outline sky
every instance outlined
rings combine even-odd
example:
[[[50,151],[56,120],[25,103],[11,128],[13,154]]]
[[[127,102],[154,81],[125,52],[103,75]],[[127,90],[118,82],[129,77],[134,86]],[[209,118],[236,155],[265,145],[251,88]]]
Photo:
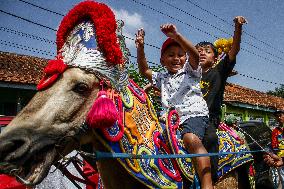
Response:
[[[144,28],[146,34],[145,39],[145,52],[150,65],[159,65],[160,51],[159,49],[166,37],[160,30],[160,25],[166,23],[172,23],[176,25],[178,30],[182,34],[195,44],[201,41],[208,41],[213,42],[219,38],[228,38],[232,36],[234,31],[233,20],[235,16],[242,15],[248,20],[248,24],[244,25],[242,38],[241,49],[237,57],[237,63],[234,69],[239,73],[229,78],[228,82],[234,83],[252,89],[265,92],[274,89],[284,83],[284,1],[280,0],[173,0],[101,0],[100,2],[107,4],[114,11],[116,18],[124,21],[125,25],[123,29],[123,33],[127,38],[127,46],[130,50],[131,55],[130,59],[132,63],[136,65],[136,50],[134,40],[136,31],[140,28]],[[82,1],[76,0],[0,0],[0,51],[10,52],[34,56],[51,59],[56,56],[56,31],[64,15],[75,5]]]

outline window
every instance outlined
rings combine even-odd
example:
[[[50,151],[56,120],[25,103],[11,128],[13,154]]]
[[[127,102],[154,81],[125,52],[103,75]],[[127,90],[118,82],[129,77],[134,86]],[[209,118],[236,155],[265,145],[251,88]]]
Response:
[[[243,120],[242,114],[238,113],[240,114],[236,113],[231,113],[227,112],[225,115],[225,117],[228,115],[232,114],[236,117],[238,122],[242,122]]]
[[[1,103],[0,104],[0,115],[11,116],[15,116],[17,113],[17,105],[16,103],[8,102],[3,102]]]
[[[260,116],[256,115],[249,115],[249,120],[253,120],[257,121],[264,122],[264,118]]]

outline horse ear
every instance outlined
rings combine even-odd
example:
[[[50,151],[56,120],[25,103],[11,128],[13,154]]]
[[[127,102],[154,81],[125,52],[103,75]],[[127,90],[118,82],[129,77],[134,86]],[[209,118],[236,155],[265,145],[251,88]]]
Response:
[[[97,98],[88,114],[86,121],[87,121],[87,125],[92,128],[108,128],[114,125],[115,123],[118,119],[118,112],[113,101],[109,98],[107,97],[107,93],[104,91],[100,91]]]

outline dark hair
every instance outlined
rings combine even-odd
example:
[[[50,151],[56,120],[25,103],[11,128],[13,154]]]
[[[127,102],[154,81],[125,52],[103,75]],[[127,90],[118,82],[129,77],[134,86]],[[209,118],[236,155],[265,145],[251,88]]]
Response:
[[[218,55],[218,51],[215,47],[211,42],[203,41],[204,42],[200,42],[194,46],[197,47],[195,48],[202,47],[209,45],[212,49],[214,53],[214,56],[217,57]]]

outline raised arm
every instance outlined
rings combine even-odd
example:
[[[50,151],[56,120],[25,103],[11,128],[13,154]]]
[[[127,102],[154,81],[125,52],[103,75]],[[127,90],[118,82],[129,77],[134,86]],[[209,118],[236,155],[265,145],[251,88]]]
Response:
[[[234,18],[235,27],[233,39],[233,42],[232,47],[228,54],[229,58],[231,61],[235,60],[236,56],[240,50],[241,37],[242,33],[242,25],[248,22],[247,21],[243,16],[238,16]]]
[[[193,69],[197,69],[199,64],[199,54],[197,50],[193,44],[180,33],[177,30],[176,26],[172,24],[163,24],[165,25],[161,25],[161,30],[166,36],[171,38],[178,42],[181,46],[189,55],[189,61]]]
[[[143,28],[139,29],[135,35],[136,35],[136,38],[135,42],[137,50],[137,60],[139,71],[139,73],[145,77],[151,82],[152,82],[152,71],[149,67],[147,63],[145,54],[144,49],[144,39],[145,33],[143,29],[141,29]]]

